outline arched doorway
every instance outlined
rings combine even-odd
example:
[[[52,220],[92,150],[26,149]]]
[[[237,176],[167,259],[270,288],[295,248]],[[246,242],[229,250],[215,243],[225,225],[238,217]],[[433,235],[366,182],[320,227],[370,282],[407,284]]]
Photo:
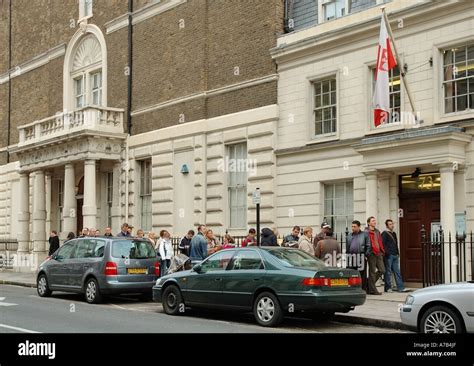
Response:
[[[79,236],[83,228],[83,214],[82,209],[83,211],[84,183],[84,177],[82,177],[79,182],[77,188],[76,200],[77,202],[77,229]]]

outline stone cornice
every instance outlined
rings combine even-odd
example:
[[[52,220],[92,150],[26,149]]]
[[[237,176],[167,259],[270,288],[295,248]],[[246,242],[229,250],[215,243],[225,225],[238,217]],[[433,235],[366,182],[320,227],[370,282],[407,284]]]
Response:
[[[52,60],[56,58],[60,57],[64,55],[66,50],[66,44],[64,43],[52,48],[45,52],[41,54],[36,56],[30,60],[27,61],[16,66],[7,72],[0,75],[0,85],[8,82],[9,78],[14,78],[23,74],[40,67],[48,63]]]
[[[145,107],[132,111],[131,115],[136,116],[142,114],[147,113],[181,103],[188,102],[192,100],[208,97],[215,96],[239,90],[250,87],[256,86],[267,83],[277,81],[279,76],[276,74],[270,74],[262,77],[244,81],[239,83],[233,84],[203,92],[191,94],[186,96],[181,97]]]
[[[22,172],[30,171],[58,166],[77,161],[82,161],[88,159],[94,159],[99,160],[103,159],[110,160],[120,160],[122,151],[123,139],[104,136],[97,136],[97,134],[87,138],[75,139],[71,139],[53,144],[47,147],[40,147],[23,151],[17,153],[20,163],[19,171]]]
[[[339,47],[346,42],[351,45],[355,39],[359,39],[362,35],[366,34],[371,37],[378,37],[378,29],[380,22],[380,7],[375,7],[365,11],[348,15],[330,22],[324,23],[296,32],[289,33],[279,38],[278,45],[270,50],[272,56],[279,64],[298,59],[307,54],[313,54],[319,49],[325,47]],[[460,9],[465,8],[467,4],[448,2],[431,2],[419,2],[413,5],[401,7],[395,3],[389,3],[385,4],[387,14],[393,23],[403,18],[405,24],[409,18],[411,26],[416,22],[425,22],[432,12],[436,12],[442,14],[452,8]],[[465,17],[469,17],[468,13],[464,12]]]
[[[187,2],[187,0],[161,0],[145,6],[137,10],[132,13],[132,24],[135,25],[155,16]],[[110,21],[105,24],[106,34],[109,34],[128,26],[130,13],[126,13]]]

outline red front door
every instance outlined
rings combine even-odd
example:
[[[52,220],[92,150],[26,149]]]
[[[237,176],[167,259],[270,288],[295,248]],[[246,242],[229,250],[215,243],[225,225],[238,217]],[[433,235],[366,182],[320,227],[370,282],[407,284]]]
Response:
[[[403,218],[400,218],[400,263],[402,276],[405,282],[422,282],[423,268],[423,256],[420,231],[423,224],[426,231],[426,238],[431,238],[431,224],[436,223],[440,221],[440,198],[439,191],[435,193],[429,193],[406,195],[400,195],[400,206],[403,210]]]

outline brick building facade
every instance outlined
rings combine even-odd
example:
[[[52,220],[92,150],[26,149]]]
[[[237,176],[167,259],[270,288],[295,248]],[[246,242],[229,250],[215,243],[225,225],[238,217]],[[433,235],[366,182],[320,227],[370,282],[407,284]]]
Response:
[[[243,234],[254,219],[249,194],[257,185],[263,189],[263,220],[272,225],[275,132],[278,113],[276,66],[268,51],[276,45],[277,36],[283,32],[284,0],[247,1],[205,0],[145,0],[137,1],[43,0],[33,3],[22,0],[1,0],[0,8],[0,154],[0,237],[18,239],[18,253],[45,255],[49,230],[58,230],[63,239],[69,231],[76,232],[85,226],[104,229],[107,225],[117,232],[121,222],[128,221],[138,228],[149,230],[167,229],[177,236],[198,223],[207,222],[221,234],[227,229],[237,234]],[[259,161],[254,174],[221,166],[229,157],[237,161]]]

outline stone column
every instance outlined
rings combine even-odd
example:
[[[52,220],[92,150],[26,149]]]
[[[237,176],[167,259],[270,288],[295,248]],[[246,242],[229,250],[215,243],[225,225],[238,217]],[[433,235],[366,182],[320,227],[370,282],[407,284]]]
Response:
[[[113,233],[118,233],[121,229],[121,211],[120,200],[121,194],[120,190],[121,184],[120,185],[121,175],[121,164],[122,163],[118,162],[114,164],[113,172],[112,203],[112,229]]]
[[[19,202],[18,225],[18,235],[17,233],[18,247],[17,252],[22,254],[29,253],[30,233],[30,226],[29,228],[30,221],[29,198],[29,173],[20,173],[19,190]]]
[[[441,224],[443,228],[446,243],[444,247],[445,279],[446,282],[456,282],[457,260],[456,245],[454,245],[456,239],[455,236],[455,196],[454,173],[453,164],[450,163],[441,165],[440,166],[441,184],[440,201],[440,208]],[[449,233],[451,233],[451,258],[449,255],[449,244],[448,246]]]
[[[75,172],[74,165],[70,163],[65,165],[64,186],[63,218],[64,222],[63,226],[63,230],[67,235],[69,232],[73,232],[77,235],[77,205],[75,187]]]
[[[96,228],[97,207],[96,198],[96,160],[86,160],[84,163],[84,194],[83,217],[84,227],[91,228]]]
[[[46,225],[46,208],[45,185],[45,175],[43,171],[39,170],[36,171],[34,176],[33,195],[33,257],[34,263],[30,266],[35,269],[43,260],[47,256]]]
[[[391,173],[383,173],[378,175],[379,181],[379,196],[378,213],[379,217],[376,216],[378,223],[378,227],[382,232],[385,228],[385,220],[390,218],[396,222],[398,221],[397,218],[390,217],[390,179]]]
[[[51,219],[52,211],[51,213],[52,206],[51,202],[52,198],[52,177],[50,172],[46,172],[45,175],[45,205],[46,203],[45,209],[46,211],[45,230],[48,237],[51,231],[51,230],[55,230],[59,232],[59,227],[56,227],[52,228],[51,225]]]
[[[372,170],[374,171],[369,171],[364,173],[366,177],[366,217],[365,219],[369,217],[369,216],[373,216],[377,218],[378,222],[381,220],[378,216],[378,183],[377,178],[378,180],[377,170]]]
[[[440,202],[441,218],[441,224],[446,235],[450,232],[454,238],[455,234],[455,211],[454,172],[452,164],[449,164],[440,166],[441,184]]]

